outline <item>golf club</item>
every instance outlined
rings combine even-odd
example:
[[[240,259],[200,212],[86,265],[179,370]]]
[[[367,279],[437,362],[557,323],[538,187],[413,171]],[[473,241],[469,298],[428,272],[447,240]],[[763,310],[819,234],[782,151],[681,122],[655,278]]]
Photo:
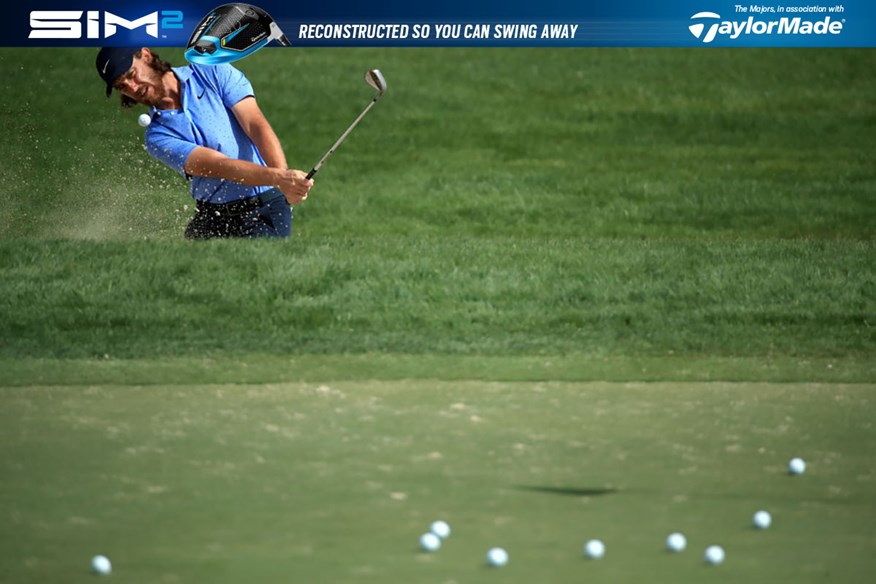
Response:
[[[378,93],[369,103],[359,116],[353,122],[321,159],[306,176],[307,179],[312,178],[335,150],[344,140],[359,122],[382,96],[387,88],[386,82],[381,72],[377,69],[370,69],[365,76],[365,81],[372,87],[376,89]]]
[[[276,40],[283,46],[289,46],[289,41],[268,13],[253,5],[242,3],[233,3],[219,6],[208,13],[196,27],[188,42],[185,57],[189,62],[205,65],[213,65],[233,62],[253,53],[266,45],[272,40]]]

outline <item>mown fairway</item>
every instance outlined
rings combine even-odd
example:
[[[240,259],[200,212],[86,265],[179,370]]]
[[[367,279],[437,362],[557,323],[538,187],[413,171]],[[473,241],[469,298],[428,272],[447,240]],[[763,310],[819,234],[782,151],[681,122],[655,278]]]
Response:
[[[876,269],[876,52],[869,50],[779,50],[269,49],[240,62],[294,167],[309,169],[372,96],[361,75],[379,66],[391,89],[321,171],[309,201],[297,208],[291,241],[186,243],[181,236],[192,207],[184,180],[146,157],[136,115],[104,97],[91,49],[2,49],[0,53],[0,170],[0,582],[90,582],[89,558],[100,552],[114,561],[113,580],[128,582],[680,582],[864,582],[876,571],[876,470]],[[437,555],[419,553],[417,538],[438,517],[449,521],[454,532]],[[485,568],[484,554],[493,545],[508,547],[512,561],[498,573]],[[689,550],[677,557],[663,551],[664,537],[676,529],[688,535]],[[599,563],[583,560],[580,548],[591,537],[604,539],[609,551]],[[726,564],[709,569],[701,553],[712,542],[726,547]],[[773,513],[774,526],[764,533],[750,528],[751,515],[761,507]],[[808,473],[790,478],[784,468],[793,455],[807,459]],[[162,49],[160,55],[182,65],[182,50]]]

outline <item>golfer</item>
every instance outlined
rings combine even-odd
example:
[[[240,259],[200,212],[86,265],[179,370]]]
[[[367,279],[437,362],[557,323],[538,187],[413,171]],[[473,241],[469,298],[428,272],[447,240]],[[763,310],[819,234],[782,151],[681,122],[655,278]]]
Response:
[[[121,95],[121,106],[127,108],[139,103],[150,108],[151,124],[146,128],[145,145],[148,153],[189,180],[191,194],[196,203],[196,213],[186,228],[185,236],[193,240],[221,237],[287,237],[291,234],[292,211],[290,206],[305,201],[313,184],[304,171],[288,169],[286,159],[278,138],[256,102],[252,86],[243,73],[229,64],[206,66],[192,64],[182,67],[172,67],[149,48],[100,48],[96,61],[98,73],[106,85],[107,98],[115,88]]]

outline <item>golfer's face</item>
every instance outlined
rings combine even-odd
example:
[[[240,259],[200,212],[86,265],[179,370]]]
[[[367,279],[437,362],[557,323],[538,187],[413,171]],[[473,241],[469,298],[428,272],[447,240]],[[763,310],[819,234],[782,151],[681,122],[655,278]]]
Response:
[[[128,71],[115,80],[113,88],[141,104],[151,106],[157,105],[164,96],[164,90],[161,80],[161,74],[153,69],[141,58],[135,57],[131,67]]]

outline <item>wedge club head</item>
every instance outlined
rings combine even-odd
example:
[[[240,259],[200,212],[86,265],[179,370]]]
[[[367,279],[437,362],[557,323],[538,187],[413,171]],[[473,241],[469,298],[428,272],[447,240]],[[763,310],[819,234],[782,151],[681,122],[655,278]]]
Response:
[[[210,11],[197,25],[188,42],[185,57],[189,62],[205,65],[212,65],[236,61],[255,52],[274,40],[283,46],[289,46],[289,41],[269,14],[260,8],[246,3],[232,3],[220,6]]]
[[[376,69],[372,69],[366,72],[365,79],[367,83],[378,91],[378,93],[375,99],[379,99],[384,93],[387,87],[386,82],[380,70]]]

